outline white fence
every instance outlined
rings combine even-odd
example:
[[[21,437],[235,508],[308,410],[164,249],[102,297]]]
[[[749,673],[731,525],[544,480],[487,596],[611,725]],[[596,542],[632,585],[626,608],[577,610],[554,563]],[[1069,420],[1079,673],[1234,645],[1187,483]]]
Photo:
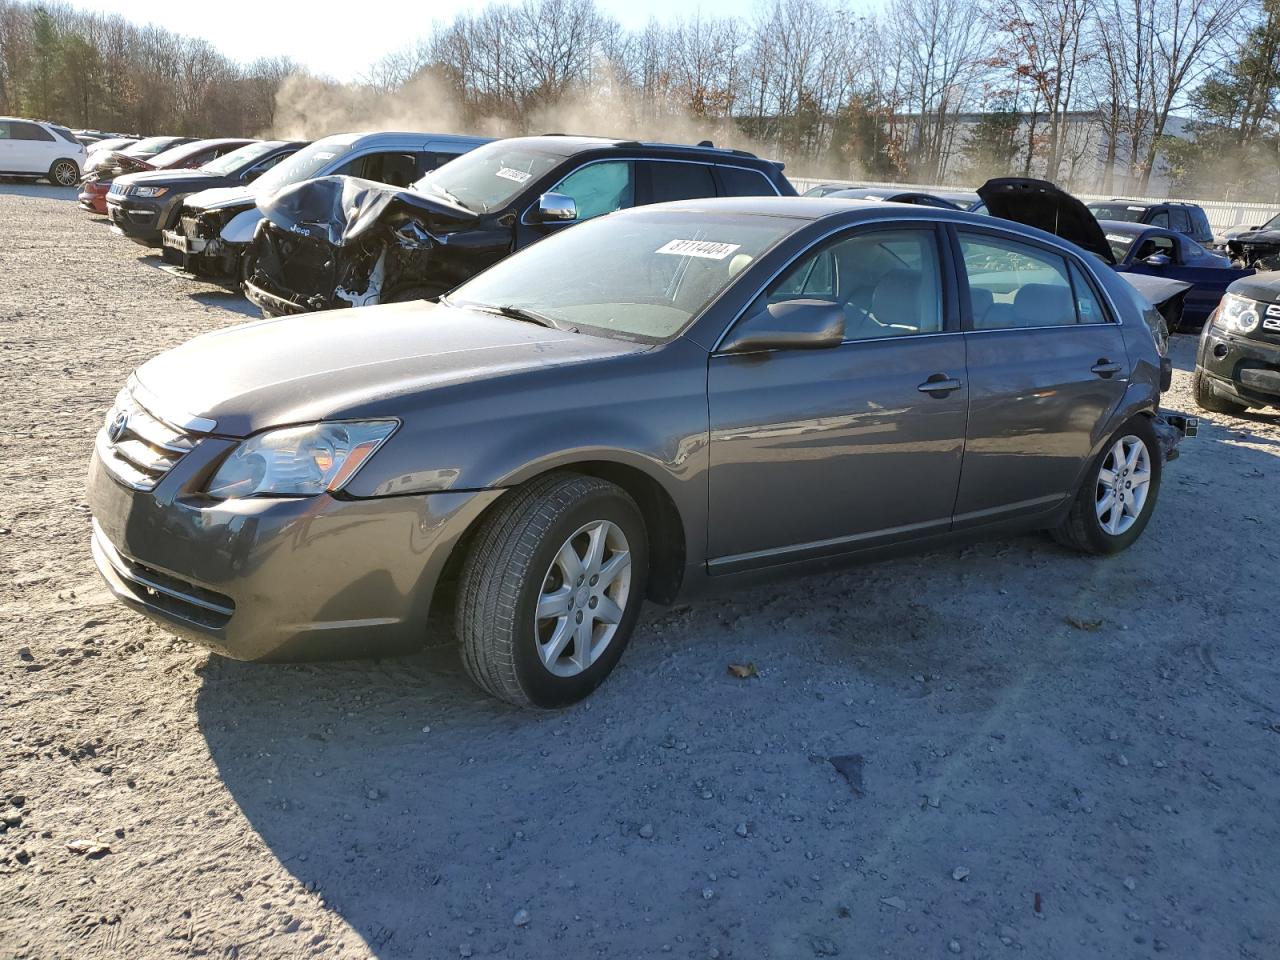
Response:
[[[1204,209],[1213,230],[1217,232],[1240,225],[1254,225],[1263,223],[1280,212],[1280,204],[1272,204],[1229,201],[1208,201],[1191,198],[1156,198],[1126,197],[1140,202],[1161,202],[1167,199],[1181,200],[1199,205]],[[971,188],[949,186],[862,181],[844,181],[791,177],[791,181],[800,194],[818,183],[846,183],[850,186],[883,187],[926,192],[970,192]],[[1080,199],[1086,202],[1111,198],[1093,194],[1076,194]]]

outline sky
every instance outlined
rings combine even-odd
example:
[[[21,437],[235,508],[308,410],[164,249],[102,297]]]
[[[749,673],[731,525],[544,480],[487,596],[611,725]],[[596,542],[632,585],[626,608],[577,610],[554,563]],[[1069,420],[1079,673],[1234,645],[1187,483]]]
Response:
[[[357,76],[382,55],[405,47],[429,30],[432,19],[447,21],[460,12],[485,7],[485,0],[382,0],[374,5],[345,0],[203,0],[197,3],[169,0],[72,0],[71,5],[86,10],[120,14],[138,24],[153,23],[173,31],[205,38],[230,57],[246,62],[262,56],[288,55],[313,70],[345,81]],[[599,0],[597,4],[629,28],[641,28],[652,16],[663,22],[701,12],[709,17],[743,13],[744,4],[738,0]]]

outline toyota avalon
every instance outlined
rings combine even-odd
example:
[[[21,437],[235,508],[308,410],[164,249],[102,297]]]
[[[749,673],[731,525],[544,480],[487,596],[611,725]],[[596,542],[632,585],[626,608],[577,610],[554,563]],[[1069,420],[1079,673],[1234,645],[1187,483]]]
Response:
[[[1152,310],[1121,277],[1079,248],[1037,229],[943,208],[826,199],[732,198],[640,207],[590,221],[526,247],[440,298],[249,324],[205,335],[145,363],[128,380],[97,437],[89,474],[93,555],[118,599],[221,654],[250,660],[350,657],[421,645],[432,605],[452,603],[464,667],[483,690],[517,705],[558,706],[586,697],[617,665],[647,598],[663,604],[719,584],[984,536],[1042,529],[1083,553],[1111,554],[1132,545],[1153,517],[1164,464],[1182,435],[1157,412],[1170,372],[1149,329]]]

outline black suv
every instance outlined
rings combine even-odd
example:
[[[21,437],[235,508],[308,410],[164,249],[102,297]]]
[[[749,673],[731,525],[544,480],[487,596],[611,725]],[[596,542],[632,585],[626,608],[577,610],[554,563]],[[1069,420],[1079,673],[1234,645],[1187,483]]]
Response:
[[[1213,412],[1239,414],[1252,407],[1280,407],[1280,272],[1264,272],[1234,281],[1204,327],[1199,341],[1193,385],[1196,402],[1203,409]]]
[[[478,148],[426,175],[406,190],[351,177],[321,177],[281,191],[258,202],[265,217],[254,237],[244,286],[247,296],[269,316],[438,296],[516,250],[574,224],[624,208],[666,201],[711,197],[796,195],[780,164],[737,150],[717,148],[709,143],[691,146],[550,135],[497,141]]]
[[[1115,198],[1105,201],[1096,201],[1086,204],[1097,220],[1124,221],[1158,226],[1187,235],[1200,244],[1212,244],[1214,238],[1207,216],[1202,208],[1197,205],[1180,201],[1150,202]]]

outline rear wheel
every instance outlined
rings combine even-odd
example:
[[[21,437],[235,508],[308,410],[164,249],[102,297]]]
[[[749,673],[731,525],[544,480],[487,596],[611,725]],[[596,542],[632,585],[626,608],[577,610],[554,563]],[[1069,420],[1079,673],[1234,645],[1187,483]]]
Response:
[[[1202,368],[1197,365],[1193,379],[1193,392],[1196,403],[1200,408],[1209,412],[1236,415],[1244,414],[1247,410],[1246,406],[1224,398],[1217,393],[1211,381]]]
[[[50,168],[49,179],[54,183],[63,187],[73,186],[78,182],[80,175],[79,167],[73,160],[62,159],[55,162]]]
[[[648,566],[646,528],[634,500],[619,487],[593,477],[554,473],[509,493],[482,523],[463,566],[458,593],[456,619],[464,666],[476,684],[494,696],[520,706],[556,707],[577,702],[592,692],[612,671],[630,638],[645,594]]]
[[[1160,448],[1153,428],[1145,417],[1139,416],[1126,424],[1112,436],[1090,469],[1065,522],[1051,532],[1060,543],[1082,552],[1096,554],[1114,554],[1130,546],[1143,532],[1155,507],[1162,474]]]

